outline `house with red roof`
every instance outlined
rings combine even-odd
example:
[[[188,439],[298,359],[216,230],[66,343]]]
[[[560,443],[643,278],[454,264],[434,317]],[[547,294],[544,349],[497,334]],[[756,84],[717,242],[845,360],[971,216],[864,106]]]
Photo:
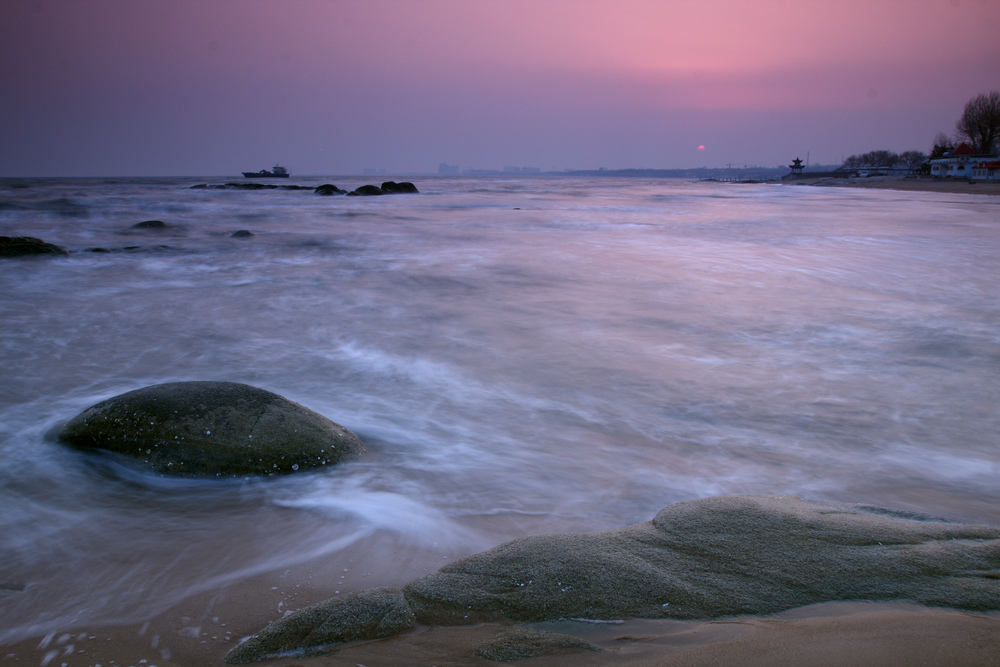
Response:
[[[945,153],[942,157],[930,160],[931,177],[947,179],[989,180],[987,176],[976,176],[974,172],[980,164],[993,163],[997,156],[980,155],[975,153],[973,149],[963,142],[950,152]],[[987,173],[990,168],[984,167]]]
[[[979,181],[1000,181],[1000,160],[984,160],[972,168],[972,179]]]

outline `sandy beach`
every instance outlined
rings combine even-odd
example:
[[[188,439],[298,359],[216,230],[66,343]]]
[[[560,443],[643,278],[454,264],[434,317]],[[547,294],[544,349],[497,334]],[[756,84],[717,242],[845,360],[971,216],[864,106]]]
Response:
[[[946,193],[986,195],[996,196],[1000,195],[1000,182],[971,182],[963,180],[939,180],[928,178],[903,179],[883,177],[859,178],[847,179],[827,177],[823,178],[804,178],[787,182],[792,185],[805,185],[825,187],[842,187],[866,189],[876,189]]]
[[[793,665],[853,666],[1000,665],[1000,613],[984,614],[929,608],[907,603],[850,603],[834,602],[804,607],[775,615],[730,617],[704,621],[630,620],[617,623],[556,622],[532,624],[534,628],[577,636],[600,648],[601,652],[563,651],[506,664],[586,667],[604,665],[650,666]],[[221,665],[227,651],[274,613],[280,593],[257,585],[235,587],[227,591],[194,599],[146,623],[99,628],[81,628],[58,635],[34,638],[0,649],[4,664],[85,666],[102,665],[184,666]],[[284,667],[344,667],[398,665],[476,666],[500,663],[478,658],[475,651],[509,627],[496,622],[465,627],[419,627],[411,633],[382,640],[350,643],[329,654],[310,658],[278,658],[259,663]]]
[[[6,664],[185,666],[262,662],[289,667],[337,667],[385,665],[476,665],[510,663],[559,666],[618,665],[1000,665],[1000,616],[992,597],[965,597],[975,589],[989,590],[996,573],[992,548],[974,535],[994,535],[990,528],[938,523],[927,519],[883,518],[887,510],[872,511],[768,497],[710,499],[668,506],[652,522],[594,535],[594,544],[610,545],[629,536],[653,545],[657,526],[677,531],[688,518],[701,527],[694,542],[676,542],[678,552],[710,551],[721,527],[711,513],[754,521],[770,542],[781,542],[780,554],[793,548],[798,565],[788,565],[776,579],[765,571],[729,579],[731,586],[707,599],[739,598],[740,587],[767,580],[760,605],[782,587],[809,588],[807,572],[821,562],[820,575],[843,593],[826,601],[787,607],[779,613],[701,613],[673,618],[559,611],[571,595],[549,594],[539,621],[513,624],[519,613],[515,605],[478,623],[474,604],[466,608],[463,589],[441,589],[465,616],[423,614],[418,622],[379,639],[345,641],[326,653],[330,640],[307,639],[338,623],[328,605],[317,618],[314,605],[342,592],[337,605],[355,598],[352,594],[365,587],[365,575],[349,590],[336,590],[338,575],[325,558],[195,595],[147,620],[90,627],[80,622],[0,649]],[[515,567],[509,555],[518,543],[543,560],[532,569],[537,584],[545,588],[546,566],[581,559],[562,535],[520,541],[459,561],[462,582],[483,562],[489,578],[472,587],[505,590],[504,569]],[[564,574],[586,582],[589,593],[581,609],[598,604],[597,597],[616,595],[602,590],[599,579],[609,576],[622,591],[630,587],[627,563],[640,562],[643,572],[657,568],[655,554],[637,551],[620,542],[623,567]],[[279,657],[290,649],[264,650],[249,659],[235,657],[268,633],[261,627],[276,620],[294,655]],[[778,524],[802,524],[782,539],[769,518],[752,519],[755,509],[793,507],[798,513],[778,515]],[[901,575],[913,592],[895,600],[879,592],[888,580]],[[681,586],[690,569],[710,589],[713,568],[690,562],[672,583]],[[432,585],[413,582],[407,588],[414,606],[431,604]],[[768,549],[750,539],[742,546],[729,536],[721,540],[734,555],[744,546],[768,561]],[[949,594],[966,610],[919,605],[911,600],[925,599],[931,589],[932,604],[948,604]],[[848,580],[859,575],[865,593],[852,599]],[[831,545],[838,556],[851,564],[847,571],[825,556]],[[873,570],[866,561],[878,562],[879,550],[892,555]],[[920,541],[920,534],[938,535],[934,545]],[[950,549],[966,554],[957,560],[942,555]],[[439,570],[434,581],[448,578],[449,567]],[[720,567],[727,571],[740,568],[735,560]],[[915,558],[916,571],[900,570]],[[921,583],[921,576],[932,569],[936,574]],[[955,592],[951,586],[958,579],[966,580]],[[680,603],[686,607],[697,604],[692,597]],[[348,624],[366,623],[355,615]],[[716,552],[709,560],[726,559]],[[15,604],[17,592],[5,600]]]

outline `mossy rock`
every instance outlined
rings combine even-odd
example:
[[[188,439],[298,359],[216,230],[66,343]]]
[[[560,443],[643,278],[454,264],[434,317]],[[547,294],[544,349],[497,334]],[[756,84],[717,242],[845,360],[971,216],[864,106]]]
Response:
[[[402,587],[402,599],[393,593],[394,614],[414,618],[423,625],[468,625],[491,621],[610,620],[627,618],[688,619],[771,613],[822,602],[904,600],[928,605],[987,612],[1000,611],[1000,527],[958,523],[870,506],[814,502],[787,496],[728,496],[688,501],[664,507],[653,520],[600,533],[534,536],[518,539],[453,562]],[[301,655],[334,650],[340,638],[365,629],[353,619],[381,618],[382,598],[360,594],[336,601],[336,614],[317,615],[312,610],[292,613],[229,654],[227,663],[245,662],[276,653]],[[501,638],[486,651],[491,660],[513,660],[554,650],[589,649],[565,640],[519,630]],[[324,644],[317,646],[312,628]]]
[[[309,409],[273,393],[249,385],[226,382],[191,381],[155,385],[122,394],[92,406],[68,422],[59,434],[59,441],[76,448],[104,450],[132,458],[143,466],[163,474],[223,477],[280,474],[330,465],[358,456],[364,449],[360,439],[346,428]]]

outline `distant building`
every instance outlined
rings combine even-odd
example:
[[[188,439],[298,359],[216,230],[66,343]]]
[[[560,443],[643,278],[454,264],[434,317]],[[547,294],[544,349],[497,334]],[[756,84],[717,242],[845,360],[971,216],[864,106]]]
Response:
[[[995,175],[990,178],[991,169],[985,165],[995,163],[1000,156],[993,156],[977,154],[966,143],[962,143],[950,152],[945,152],[942,157],[930,160],[930,173],[932,177],[944,179],[975,179],[988,180],[997,179]],[[974,172],[979,169],[979,165],[984,165],[981,172],[985,176],[977,176]]]
[[[793,160],[793,164],[789,165],[789,167],[791,170],[791,175],[801,175],[804,169],[801,158],[796,158]]]
[[[439,163],[438,172],[439,175],[459,175],[459,165],[451,165],[444,162]]]

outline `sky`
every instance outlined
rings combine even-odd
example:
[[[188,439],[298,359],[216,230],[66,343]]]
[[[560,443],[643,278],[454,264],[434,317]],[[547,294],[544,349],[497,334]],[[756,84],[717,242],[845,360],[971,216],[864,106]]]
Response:
[[[400,175],[436,172],[441,162],[477,169],[532,166],[545,170],[646,168],[657,169],[787,164],[796,157],[827,165],[872,149],[929,151],[937,132],[951,133],[968,99],[1000,87],[1000,0],[195,0],[0,0],[0,176],[225,176],[282,164],[295,175],[355,174],[373,168]]]

